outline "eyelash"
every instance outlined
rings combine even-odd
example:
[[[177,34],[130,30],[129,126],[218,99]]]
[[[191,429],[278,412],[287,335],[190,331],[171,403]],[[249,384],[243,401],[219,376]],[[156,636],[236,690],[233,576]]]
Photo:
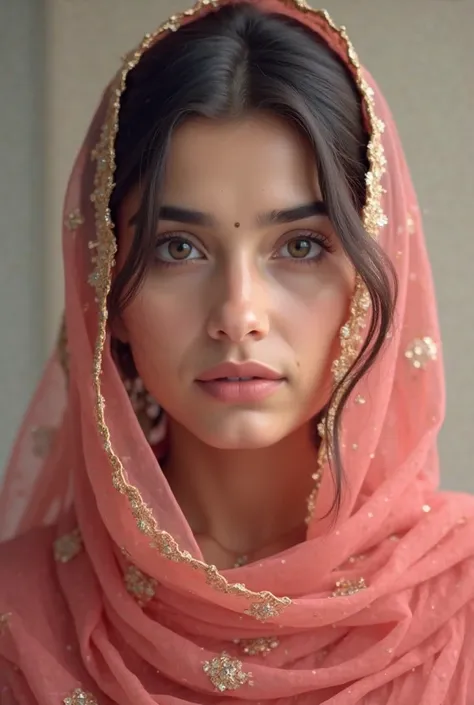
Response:
[[[286,258],[280,258],[288,260],[292,263],[299,265],[315,266],[321,263],[325,253],[332,253],[335,251],[335,247],[328,238],[321,234],[316,235],[316,234],[310,231],[299,231],[299,235],[288,238],[279,248],[279,250],[288,245],[292,242],[300,240],[305,240],[316,244],[322,248],[322,251],[320,255],[312,258],[294,258],[290,257]]]
[[[278,248],[279,250],[293,242],[299,240],[307,240],[320,246],[326,252],[331,253],[335,251],[335,247],[328,238],[321,234],[316,235],[308,231],[301,231],[298,236],[291,237]],[[170,242],[184,242],[189,244],[192,248],[198,249],[187,237],[180,236],[175,233],[169,233],[157,237],[155,245],[156,249],[163,244]],[[189,265],[201,260],[199,258],[170,261],[161,260],[156,257],[154,262],[160,267],[173,267],[183,265]],[[318,265],[323,257],[323,253],[319,256],[311,258],[293,258],[289,257],[280,259],[288,259],[293,263],[311,265]]]

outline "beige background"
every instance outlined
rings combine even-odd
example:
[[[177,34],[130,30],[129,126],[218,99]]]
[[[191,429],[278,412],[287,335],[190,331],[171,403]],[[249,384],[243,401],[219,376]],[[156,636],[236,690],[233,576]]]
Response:
[[[17,188],[12,188],[5,168],[0,172],[2,232],[10,233],[10,259],[0,259],[0,311],[2,315],[2,388],[10,392],[1,398],[0,461],[4,459],[12,434],[42,360],[55,334],[62,303],[60,232],[62,195],[72,162],[105,85],[119,65],[119,57],[170,14],[189,5],[181,0],[46,0],[42,14],[38,15],[39,0],[0,0],[0,38],[8,22],[17,25],[0,44],[0,56],[15,67],[11,51],[21,45],[23,69],[34,93],[39,84],[44,88],[33,107],[31,96],[19,89],[14,76],[1,76],[13,98],[8,111],[4,111],[1,91],[0,136],[15,128],[31,138],[26,146],[21,142],[23,170],[19,172]],[[448,385],[448,413],[440,444],[443,466],[443,482],[446,487],[474,491],[474,234],[472,219],[474,188],[474,82],[471,75],[474,68],[474,0],[328,0],[325,5],[338,23],[346,25],[363,61],[379,81],[395,113],[424,214],[426,233],[437,285]],[[18,141],[7,140],[1,151],[13,164],[18,157]],[[14,259],[24,263],[19,279],[12,277],[10,269]],[[30,170],[41,172],[44,191],[35,187]],[[35,25],[32,43],[23,44],[20,38]],[[21,186],[21,172],[28,178],[27,188]],[[29,266],[23,259],[29,246]],[[44,123],[44,134],[37,130]],[[43,295],[38,295],[40,281]]]

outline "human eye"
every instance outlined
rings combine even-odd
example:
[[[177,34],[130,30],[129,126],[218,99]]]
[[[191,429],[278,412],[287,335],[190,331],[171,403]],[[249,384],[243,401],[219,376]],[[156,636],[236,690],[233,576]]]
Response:
[[[293,233],[277,251],[274,257],[278,259],[287,259],[295,262],[314,263],[318,261],[323,257],[325,252],[332,251],[331,245],[329,241],[324,235],[310,231],[299,231]]]
[[[175,233],[172,233],[157,237],[154,254],[156,262],[160,265],[167,265],[184,264],[192,261],[206,259],[201,251],[185,236]]]

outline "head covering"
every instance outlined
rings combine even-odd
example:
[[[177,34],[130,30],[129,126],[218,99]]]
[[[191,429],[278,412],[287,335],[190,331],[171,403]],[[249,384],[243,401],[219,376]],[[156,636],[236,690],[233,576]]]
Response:
[[[344,29],[337,28],[325,12],[310,9],[303,0],[254,0],[256,7],[294,17],[325,39],[348,67],[361,94],[370,141],[364,225],[395,263],[399,284],[396,318],[390,339],[371,372],[358,383],[343,419],[342,451],[349,482],[335,526],[319,521],[331,502],[333,489],[323,442],[315,482],[320,497],[309,497],[308,540],[281,554],[225,573],[206,564],[139,424],[111,354],[106,305],[116,248],[109,208],[120,100],[129,73],[149,46],[169,32],[228,3],[224,0],[202,0],[191,10],[174,16],[129,55],[107,89],[75,164],[66,197],[63,239],[66,285],[67,360],[61,345],[51,358],[12,454],[0,503],[0,526],[3,536],[15,537],[0,548],[0,685],[4,703],[87,705],[113,702],[122,705],[218,703],[231,696],[235,702],[297,702],[303,705],[397,704],[402,703],[465,705],[473,702],[474,501],[471,497],[439,492],[436,440],[444,412],[444,389],[435,301],[418,206],[394,123],[373,79],[361,66]],[[341,354],[333,367],[337,380],[357,355],[370,311],[366,289],[358,278],[349,319],[341,331]]]

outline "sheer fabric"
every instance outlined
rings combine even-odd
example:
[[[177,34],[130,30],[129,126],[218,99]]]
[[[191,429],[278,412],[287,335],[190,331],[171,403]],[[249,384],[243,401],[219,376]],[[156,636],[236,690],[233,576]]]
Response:
[[[101,335],[102,306],[111,274],[101,257],[101,213],[101,167],[97,144],[113,143],[110,113],[122,74],[108,86],[76,161],[66,195],[63,240],[66,281],[68,377],[55,350],[14,447],[0,499],[0,532],[8,540],[0,549],[0,680],[3,703],[54,705],[69,697],[68,705],[101,703],[173,705],[224,701],[342,705],[365,704],[473,705],[472,656],[474,652],[474,499],[468,496],[440,491],[436,439],[444,414],[444,386],[436,303],[417,202],[395,126],[386,103],[370,75],[361,68],[377,117],[386,125],[381,139],[386,162],[379,202],[388,224],[379,223],[379,240],[397,268],[399,295],[394,330],[372,372],[358,384],[344,417],[343,454],[349,485],[335,527],[320,520],[333,498],[330,471],[325,471],[306,542],[274,557],[221,574],[206,564],[137,420],[110,352],[110,339]],[[291,15],[325,38],[355,75],[354,55],[325,15],[311,12],[298,0],[254,0],[261,9]],[[179,22],[189,22],[227,2],[201,2]],[[167,24],[153,42],[172,28]]]

